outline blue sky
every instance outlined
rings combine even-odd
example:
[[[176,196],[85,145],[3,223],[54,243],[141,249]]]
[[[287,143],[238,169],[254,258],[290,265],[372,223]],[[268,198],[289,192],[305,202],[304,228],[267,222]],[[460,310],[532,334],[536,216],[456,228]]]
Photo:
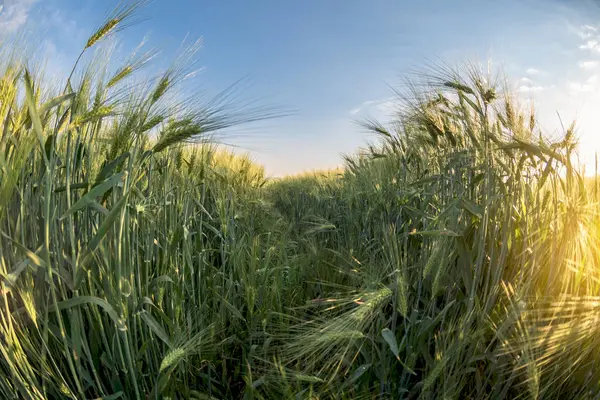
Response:
[[[227,142],[250,151],[253,158],[264,164],[271,175],[301,172],[309,169],[335,167],[341,162],[340,153],[350,153],[371,138],[354,122],[369,116],[386,120],[393,109],[393,93],[390,87],[401,83],[402,75],[426,65],[428,60],[440,60],[453,64],[469,59],[493,62],[504,71],[524,99],[535,101],[542,124],[551,132],[559,127],[557,110],[565,122],[578,117],[582,156],[589,165],[595,149],[600,147],[600,67],[600,8],[591,1],[527,0],[484,1],[466,0],[447,1],[437,0],[406,1],[378,0],[316,0],[294,1],[268,0],[245,1],[155,0],[139,13],[140,23],[118,34],[119,45],[116,57],[123,57],[148,34],[147,44],[163,50],[155,68],[165,65],[185,37],[203,37],[204,45],[198,56],[204,70],[198,78],[207,92],[215,93],[241,78],[249,79],[243,95],[263,103],[294,111],[293,115],[236,129],[236,135]],[[71,64],[92,31],[102,23],[104,15],[119,3],[115,0],[5,0],[0,17],[0,34],[26,28],[33,32],[41,49],[51,60],[49,70],[61,73]]]

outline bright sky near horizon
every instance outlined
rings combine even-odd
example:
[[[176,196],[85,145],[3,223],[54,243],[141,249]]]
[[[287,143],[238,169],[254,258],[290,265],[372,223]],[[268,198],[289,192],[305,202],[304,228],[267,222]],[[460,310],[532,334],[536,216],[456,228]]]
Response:
[[[215,92],[246,76],[253,84],[246,88],[245,96],[295,112],[291,115],[239,128],[227,142],[250,151],[253,158],[264,165],[271,176],[338,166],[341,161],[340,154],[353,152],[372,138],[354,122],[369,116],[386,120],[393,110],[393,87],[401,82],[401,75],[426,65],[426,60],[441,60],[452,65],[470,58],[485,62],[491,59],[509,78],[526,99],[534,98],[541,124],[551,133],[559,130],[558,111],[566,126],[577,117],[581,156],[588,166],[593,166],[594,150],[600,150],[600,6],[591,1],[545,0],[425,0],[416,2],[383,0],[316,0],[294,1],[268,0],[246,1],[154,0],[139,13],[140,22],[118,34],[122,58],[148,34],[148,44],[164,50],[158,63],[169,60],[186,36],[203,37],[204,46],[199,55],[203,71],[200,77],[208,92]],[[107,12],[118,4],[118,0],[0,0],[0,36],[25,28],[35,33],[44,55],[51,59],[48,68],[59,74],[71,65],[92,31],[101,24]]]

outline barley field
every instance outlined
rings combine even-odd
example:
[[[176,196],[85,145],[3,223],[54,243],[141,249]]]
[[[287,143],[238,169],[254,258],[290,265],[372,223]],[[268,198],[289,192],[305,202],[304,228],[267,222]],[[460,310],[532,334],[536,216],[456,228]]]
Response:
[[[342,169],[274,179],[249,158],[218,146],[218,133],[234,125],[279,116],[275,110],[234,106],[227,90],[213,100],[174,97],[188,70],[187,60],[197,49],[194,43],[160,77],[135,81],[136,72],[153,54],[138,55],[111,73],[98,62],[78,63],[66,82],[50,82],[37,67],[14,51],[3,50],[0,59],[0,394],[5,399],[556,399],[591,399],[600,397],[600,211],[597,179],[584,176],[572,159],[577,139],[571,126],[559,141],[551,141],[537,128],[535,110],[521,106],[502,76],[468,63],[456,68],[438,66],[414,77],[413,85],[399,96],[397,119],[385,126],[369,119],[363,124],[379,138],[347,158]],[[82,54],[90,54],[127,23],[136,5],[119,8],[86,42]]]

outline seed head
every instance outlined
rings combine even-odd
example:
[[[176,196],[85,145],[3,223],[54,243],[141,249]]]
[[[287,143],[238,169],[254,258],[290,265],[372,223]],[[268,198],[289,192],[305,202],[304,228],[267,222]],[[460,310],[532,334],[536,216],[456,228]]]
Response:
[[[109,34],[117,25],[120,19],[114,18],[110,20],[97,31],[89,38],[87,43],[85,49],[89,48]]]

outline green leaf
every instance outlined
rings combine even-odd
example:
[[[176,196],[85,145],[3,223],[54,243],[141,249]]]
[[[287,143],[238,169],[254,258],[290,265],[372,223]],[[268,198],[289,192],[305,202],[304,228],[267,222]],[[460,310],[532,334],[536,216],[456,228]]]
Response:
[[[125,392],[120,391],[110,395],[109,395],[97,398],[94,400],[115,400],[120,398],[123,397],[124,393]]]
[[[364,364],[359,366],[345,382],[344,381],[343,387],[345,387],[352,386],[369,368],[373,365],[369,363],[370,364]]]
[[[162,275],[152,280],[148,285],[149,288],[152,288],[157,285],[161,283],[169,283],[174,284],[174,281],[170,277],[166,275]]]
[[[75,162],[73,167],[73,171],[74,173],[82,167],[84,157],[86,157],[87,153],[86,146],[82,143],[78,143],[75,154],[76,154],[75,158]]]
[[[113,321],[117,327],[121,330],[127,330],[124,322],[119,316],[117,312],[112,305],[110,305],[107,301],[97,297],[91,296],[79,296],[57,303],[58,310],[62,310],[86,304],[93,304],[98,306],[102,308]],[[55,309],[53,305],[49,310],[52,311]]]
[[[53,150],[54,144],[54,135],[50,134],[46,139],[44,146],[44,150],[46,154],[46,156],[49,160],[52,159]]]
[[[457,233],[450,230],[444,229],[442,230],[438,230],[420,231],[412,233],[411,232],[412,235],[433,236],[445,236],[456,237],[460,237],[461,235]]]
[[[435,328],[439,326],[438,325],[442,319],[451,308],[455,304],[456,300],[452,300],[447,304],[445,306],[441,311],[437,313],[436,317],[428,321],[422,321],[422,326],[420,330],[419,329],[419,334],[427,334]]]
[[[413,375],[416,375],[416,373],[404,363],[402,361],[399,356],[399,350],[396,338],[392,331],[387,328],[384,328],[381,333],[384,339],[388,344],[392,352],[400,363],[407,371]]]
[[[110,176],[111,176],[116,167],[130,155],[130,152],[125,152],[113,160],[106,164],[104,166],[97,176],[95,181],[94,186],[99,184]]]
[[[109,211],[104,207],[97,202],[95,201],[93,201],[93,202],[89,204],[89,208],[96,211],[101,214],[105,216],[109,215]]]
[[[123,172],[114,175],[107,179],[101,183],[95,186],[88,192],[83,196],[64,213],[60,218],[60,220],[64,220],[68,216],[82,209],[92,203],[95,202],[95,198],[103,195],[107,191],[118,183],[123,177],[124,173]]]
[[[45,263],[42,258],[40,258],[37,254],[42,250],[43,246],[38,247],[38,249],[34,252],[30,250],[26,247],[3,232],[0,232],[2,236],[7,239],[11,242],[18,248],[25,253],[25,255],[29,258],[30,262],[37,267],[46,267]]]
[[[298,381],[312,383],[322,383],[325,381],[324,380],[316,376],[309,375],[297,373],[293,375]]]
[[[261,386],[264,385],[265,381],[265,379],[264,378],[260,378],[252,382],[252,388],[256,389]]]
[[[171,253],[175,252],[177,246],[184,235],[184,227],[182,226],[178,226],[175,230],[171,236],[171,238],[169,246],[169,252]]]
[[[483,214],[483,207],[470,200],[466,199],[462,198],[464,199],[461,199],[461,206],[466,210],[475,216],[481,218]]]
[[[83,258],[82,264],[87,264],[92,254],[96,249],[108,232],[126,204],[128,199],[128,195],[125,195],[115,204],[108,215],[104,220],[97,231],[95,236],[91,239],[85,252],[85,256]]]
[[[29,260],[26,260],[19,262],[15,268],[9,273],[3,276],[7,283],[9,287],[10,287],[14,286],[17,280],[20,275],[26,268],[28,266]]]
[[[381,333],[384,339],[388,344],[389,345],[390,349],[397,359],[399,359],[399,351],[397,343],[396,338],[392,331],[387,328],[384,328]]]
[[[157,336],[172,350],[172,344],[168,335],[161,325],[156,320],[148,311],[144,311],[140,314],[141,317],[148,326],[153,333]]]
[[[74,183],[69,186],[70,190],[84,189],[88,187],[88,183],[89,182],[85,181],[84,182]],[[66,185],[64,186],[60,186],[55,189],[54,188],[54,193],[58,193],[66,191],[67,189]]]
[[[238,318],[243,321],[246,322],[245,318],[243,316],[238,309],[228,302],[225,298],[215,291],[213,291],[220,299],[221,301],[230,312]]]
[[[317,225],[308,229],[304,232],[305,235],[309,235],[323,232],[332,231],[336,229],[336,226],[332,224],[324,224],[320,225],[318,224],[314,224]]]
[[[48,160],[44,151],[44,139],[43,130],[40,117],[35,104],[33,85],[29,72],[26,68],[24,77],[25,83],[26,101],[29,109],[29,113],[32,123],[35,132],[36,132],[40,145],[42,149],[46,166],[48,166]]]
[[[71,113],[70,114],[70,109],[67,109],[63,114],[59,120],[58,125],[57,123],[58,130],[59,130],[64,127],[65,123],[67,122],[67,118],[70,117]]]
[[[58,96],[48,101],[42,105],[39,109],[39,114],[43,114],[48,111],[55,107],[72,98],[75,97],[76,93],[72,92],[74,93],[63,94],[65,95]]]
[[[408,185],[411,186],[417,186],[429,184],[434,183],[440,183],[444,181],[445,177],[440,175],[433,175],[419,180]]]

